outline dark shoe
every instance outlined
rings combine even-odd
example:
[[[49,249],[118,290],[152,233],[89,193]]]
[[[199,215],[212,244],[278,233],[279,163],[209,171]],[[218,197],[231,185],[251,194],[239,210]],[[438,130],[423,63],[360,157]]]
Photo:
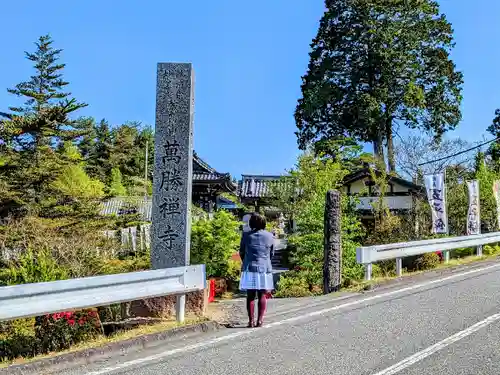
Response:
[[[258,321],[256,325],[256,327],[262,327],[263,326],[263,322],[262,321]]]
[[[254,322],[252,320],[247,326],[247,328],[254,328],[255,326]]]

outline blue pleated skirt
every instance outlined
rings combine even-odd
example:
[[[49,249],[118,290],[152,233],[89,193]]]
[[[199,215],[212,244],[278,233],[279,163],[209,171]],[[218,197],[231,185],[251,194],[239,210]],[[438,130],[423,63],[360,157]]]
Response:
[[[239,287],[240,291],[253,290],[263,290],[270,291],[274,289],[273,273],[264,273],[256,272],[242,271]]]

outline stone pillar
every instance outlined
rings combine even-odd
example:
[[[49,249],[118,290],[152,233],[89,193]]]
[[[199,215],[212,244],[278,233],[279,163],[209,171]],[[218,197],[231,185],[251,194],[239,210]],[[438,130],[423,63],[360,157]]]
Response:
[[[192,65],[188,63],[159,63],[157,69],[155,148],[152,213],[152,238],[151,261],[153,269],[157,269],[189,265],[190,257],[191,208],[192,196],[193,150],[194,81]],[[177,321],[183,322],[185,313],[185,295],[177,296],[176,311]]]
[[[341,284],[341,260],[342,256],[341,247],[341,208],[340,193],[337,191],[327,191],[324,220],[324,253],[323,286],[324,294],[326,294],[340,290]]]
[[[194,77],[192,65],[188,63],[159,63],[157,69],[155,148],[152,213],[152,238],[151,261],[154,269],[189,265],[190,243],[190,211],[192,196],[193,140],[194,84]]]

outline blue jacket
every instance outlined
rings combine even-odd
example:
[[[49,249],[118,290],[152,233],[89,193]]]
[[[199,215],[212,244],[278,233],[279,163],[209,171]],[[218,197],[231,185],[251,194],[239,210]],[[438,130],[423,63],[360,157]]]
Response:
[[[270,232],[263,230],[256,231],[244,232],[241,239],[239,252],[242,260],[242,271],[265,273],[272,273],[271,257],[274,255],[274,237]]]

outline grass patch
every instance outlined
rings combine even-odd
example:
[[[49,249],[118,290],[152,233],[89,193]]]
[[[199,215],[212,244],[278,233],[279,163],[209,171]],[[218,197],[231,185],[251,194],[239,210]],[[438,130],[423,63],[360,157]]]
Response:
[[[16,365],[30,363],[39,360],[56,357],[65,354],[72,353],[88,349],[101,347],[105,345],[146,335],[158,333],[174,329],[180,327],[192,325],[208,321],[207,318],[202,317],[200,318],[187,318],[184,323],[179,323],[174,320],[167,320],[154,324],[141,326],[128,330],[119,332],[111,336],[101,336],[94,339],[77,344],[71,347],[70,349],[37,356],[30,358],[23,358],[21,357],[11,361],[0,362],[0,368],[5,368],[11,365]]]

